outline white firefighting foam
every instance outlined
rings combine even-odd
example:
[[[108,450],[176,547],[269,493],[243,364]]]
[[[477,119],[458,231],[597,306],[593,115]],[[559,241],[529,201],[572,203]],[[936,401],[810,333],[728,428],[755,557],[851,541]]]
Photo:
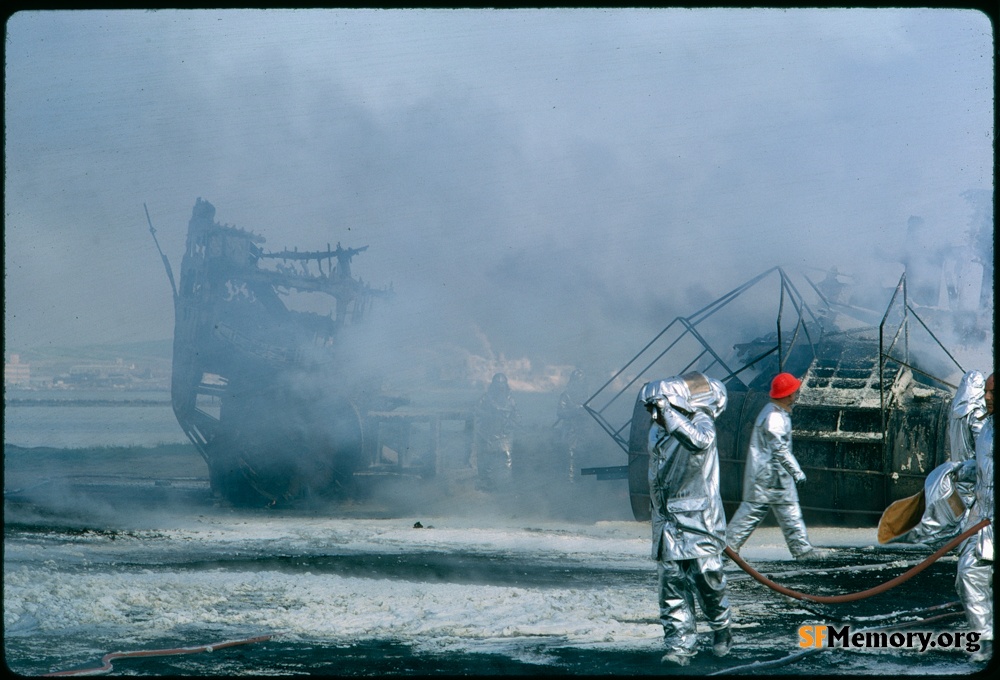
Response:
[[[413,519],[365,520],[244,518],[239,520],[203,518],[192,526],[109,535],[94,532],[54,543],[42,539],[6,542],[3,621],[9,636],[91,628],[116,637],[124,646],[171,635],[191,627],[226,635],[280,633],[287,637],[341,642],[378,638],[402,640],[427,651],[487,652],[509,647],[513,640],[550,638],[562,647],[657,649],[663,644],[655,595],[655,565],[649,556],[649,524],[633,522],[602,522],[591,525],[484,526],[467,520],[424,518],[418,530]],[[320,555],[418,556],[430,553],[497,556],[506,561],[548,562],[554,571],[567,567],[635,571],[636,578],[596,588],[519,586],[409,580],[404,573],[369,577],[349,576],[294,568],[296,555],[303,560]],[[741,552],[746,559],[790,560],[778,529],[764,527],[757,531]],[[813,541],[822,545],[874,545],[875,530],[820,529],[812,532]],[[276,555],[291,558],[281,570],[253,562]],[[215,566],[191,568],[190,563],[207,562]]]

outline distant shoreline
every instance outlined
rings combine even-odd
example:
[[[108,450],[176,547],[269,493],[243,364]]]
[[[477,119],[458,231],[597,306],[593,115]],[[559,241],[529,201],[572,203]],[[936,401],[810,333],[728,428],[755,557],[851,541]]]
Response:
[[[11,406],[27,407],[38,406],[54,407],[65,406],[157,406],[169,406],[172,402],[168,399],[159,400],[149,399],[58,399],[52,398],[34,399],[14,398],[4,399],[4,406]]]

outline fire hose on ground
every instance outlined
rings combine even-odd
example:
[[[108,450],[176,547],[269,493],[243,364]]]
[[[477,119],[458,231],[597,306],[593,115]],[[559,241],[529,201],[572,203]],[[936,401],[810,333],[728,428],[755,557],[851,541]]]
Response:
[[[795,599],[824,603],[840,603],[861,600],[887,591],[901,584],[921,572],[962,542],[990,524],[990,520],[984,519],[957,536],[927,558],[906,572],[879,586],[855,593],[836,596],[818,596],[798,592],[775,583],[755,570],[728,546],[725,550],[726,554],[754,579],[778,592]],[[827,647],[814,647],[777,660],[762,662],[758,662],[714,672],[708,675],[730,674],[743,670],[757,671],[787,664],[831,648]],[[961,611],[937,615],[914,622],[896,624],[868,629],[869,631],[892,630],[961,616]],[[942,608],[961,603],[956,602],[942,605]]]
[[[42,675],[42,677],[56,677],[98,675],[112,671],[112,661],[117,659],[143,657],[167,656],[205,652],[210,652],[229,647],[265,641],[271,639],[274,635],[262,635],[243,639],[227,641],[206,645],[165,649],[110,652],[102,657],[102,663],[100,667],[54,672]]]
[[[727,546],[724,551],[731,559],[753,578],[759,582],[778,592],[793,598],[827,604],[840,603],[861,600],[887,591],[903,583],[924,570],[963,541],[990,524],[990,520],[984,519],[957,536],[923,561],[906,572],[876,587],[855,593],[833,596],[825,596],[806,594],[782,586],[772,581],[758,572],[746,562],[731,548]]]

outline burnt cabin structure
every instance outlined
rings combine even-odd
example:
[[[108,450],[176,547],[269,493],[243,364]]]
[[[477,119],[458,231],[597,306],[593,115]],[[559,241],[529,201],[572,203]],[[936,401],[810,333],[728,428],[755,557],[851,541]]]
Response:
[[[717,421],[721,490],[728,517],[732,516],[741,501],[746,451],[755,418],[767,400],[771,377],[785,370],[803,379],[793,414],[793,452],[808,477],[799,491],[805,521],[825,525],[876,526],[884,509],[894,501],[918,493],[927,474],[949,458],[947,439],[948,412],[954,387],[941,375],[963,369],[918,316],[906,295],[906,274],[900,278],[883,315],[829,299],[812,281],[821,305],[814,314],[783,269],[775,266],[687,317],[677,317],[589,399],[584,406],[627,456],[627,465],[584,469],[581,473],[603,479],[628,478],[632,512],[637,521],[650,518],[647,439],[651,424],[648,412],[636,397],[644,382],[696,370],[723,381],[728,391],[728,405]],[[744,318],[728,316],[737,300],[776,280],[778,287],[773,316],[776,330],[748,342],[735,342],[724,356],[709,340],[714,335],[731,338],[734,330],[746,327]]]
[[[213,494],[236,506],[287,505],[314,499],[344,499],[365,493],[365,482],[388,476],[434,476],[439,461],[442,421],[456,420],[462,441],[471,442],[471,413],[408,409],[408,398],[382,390],[382,377],[360,367],[344,349],[344,336],[365,319],[375,299],[392,295],[390,289],[375,289],[350,273],[351,259],[368,248],[336,248],[314,251],[285,250],[270,252],[263,249],[264,238],[256,233],[216,222],[214,205],[199,198],[194,205],[177,285],[167,258],[160,252],[174,295],[175,313],[171,399],[177,421],[207,463]],[[285,300],[304,294],[315,308],[325,308],[327,313],[292,308]]]

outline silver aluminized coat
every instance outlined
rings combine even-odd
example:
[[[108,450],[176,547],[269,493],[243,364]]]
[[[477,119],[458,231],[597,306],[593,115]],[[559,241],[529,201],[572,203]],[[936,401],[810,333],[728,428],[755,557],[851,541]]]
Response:
[[[949,415],[948,432],[951,455],[951,460],[961,462],[975,457],[975,443],[977,435],[982,428],[986,417],[985,394],[985,376],[981,371],[971,370],[964,374],[953,398]]]
[[[804,473],[792,453],[792,424],[790,414],[772,401],[762,408],[755,422],[747,455],[743,486],[743,501],[755,503],[798,503],[796,480],[804,477]]]
[[[963,478],[970,477],[966,471],[962,476],[964,463],[950,461],[940,465],[930,472],[925,479],[923,490],[924,496],[924,510],[919,524],[904,533],[889,540],[890,543],[922,543],[932,546],[940,546],[958,535],[962,530],[962,520],[965,515],[964,506],[959,506],[954,497]],[[967,484],[972,489],[974,481]]]
[[[725,549],[725,517],[720,489],[715,420],[725,409],[727,393],[723,383],[698,373],[693,373],[648,383],[642,388],[641,397],[646,404],[657,404],[663,420],[651,426],[648,443],[649,457],[648,480],[652,503],[652,558],[659,560],[686,560],[718,555]]]
[[[497,374],[477,404],[474,419],[476,462],[479,489],[492,490],[499,483],[509,483],[512,471],[512,440],[514,428],[520,424],[520,416],[512,395],[505,375]]]
[[[956,580],[956,589],[964,607],[970,628],[981,633],[983,640],[993,640],[993,561],[994,556],[993,527],[992,523],[964,542],[960,548]],[[993,456],[994,423],[989,417],[976,440],[976,466],[975,501],[966,518],[965,527],[971,526],[983,519],[994,519]]]
[[[970,527],[983,519],[989,519],[991,523],[975,535],[976,553],[983,560],[994,561],[994,529],[992,524],[994,517],[994,463],[993,459],[994,445],[994,426],[993,417],[988,417],[976,440],[976,448],[975,467],[976,471],[975,500],[966,518],[963,529]]]

